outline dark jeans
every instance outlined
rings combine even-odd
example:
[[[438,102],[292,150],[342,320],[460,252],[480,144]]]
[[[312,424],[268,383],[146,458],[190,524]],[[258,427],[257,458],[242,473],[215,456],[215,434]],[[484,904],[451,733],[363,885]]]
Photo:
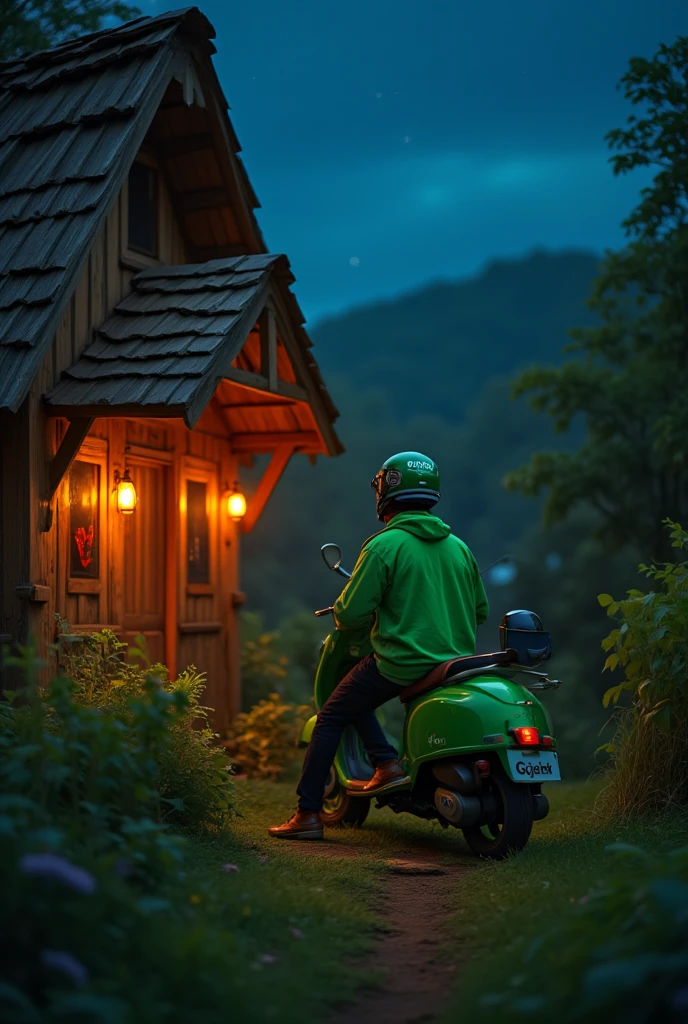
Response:
[[[374,711],[381,705],[400,694],[402,687],[384,678],[379,672],[374,657],[370,655],[358,663],[338,685],[317,715],[317,721],[306,754],[302,772],[297,789],[300,810],[315,812],[322,810],[324,789],[344,730],[348,725],[354,725],[360,736],[373,767],[398,757],[397,751],[388,743]]]

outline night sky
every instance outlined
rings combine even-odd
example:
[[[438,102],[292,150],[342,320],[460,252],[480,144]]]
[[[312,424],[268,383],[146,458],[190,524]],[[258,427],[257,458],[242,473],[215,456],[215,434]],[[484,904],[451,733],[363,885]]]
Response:
[[[217,29],[215,61],[251,180],[261,202],[260,221],[270,250],[288,253],[297,278],[296,293],[309,320],[422,285],[431,280],[471,275],[493,257],[524,254],[535,247],[603,249],[621,243],[620,223],[636,199],[640,178],[613,179],[603,135],[623,123],[629,109],[615,86],[632,55],[651,56],[659,44],[688,31],[688,0],[357,0],[203,0],[200,6]],[[145,5],[146,14],[160,12],[169,6],[161,0]]]

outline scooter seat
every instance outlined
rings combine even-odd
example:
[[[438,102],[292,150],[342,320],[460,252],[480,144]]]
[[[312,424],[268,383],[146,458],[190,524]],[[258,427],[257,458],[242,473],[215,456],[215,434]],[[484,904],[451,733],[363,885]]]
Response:
[[[451,678],[458,673],[475,669],[486,669],[492,666],[503,668],[515,663],[518,658],[518,653],[514,648],[494,653],[458,657],[437,665],[424,677],[411,684],[404,687],[399,698],[402,704],[407,704],[419,696],[438,688],[450,684]]]

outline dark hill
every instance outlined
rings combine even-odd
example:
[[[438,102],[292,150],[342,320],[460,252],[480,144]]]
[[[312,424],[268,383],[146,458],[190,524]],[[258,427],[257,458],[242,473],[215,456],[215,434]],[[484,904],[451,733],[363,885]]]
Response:
[[[408,414],[433,411],[455,418],[490,377],[508,375],[528,363],[557,361],[571,327],[591,323],[591,314],[584,304],[598,266],[598,256],[584,252],[549,253],[537,250],[521,260],[495,260],[473,279],[435,283],[400,298],[363,307],[317,324],[312,330],[316,353],[326,378],[345,374],[357,387],[383,389],[398,412]]]

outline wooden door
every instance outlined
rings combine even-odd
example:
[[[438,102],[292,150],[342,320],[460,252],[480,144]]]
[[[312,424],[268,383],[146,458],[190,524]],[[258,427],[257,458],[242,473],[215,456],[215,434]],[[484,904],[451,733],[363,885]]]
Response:
[[[167,525],[167,466],[148,460],[131,460],[128,464],[138,497],[137,507],[133,513],[125,517],[124,532],[124,640],[131,645],[140,633],[145,637],[151,663],[165,661],[166,561]]]

